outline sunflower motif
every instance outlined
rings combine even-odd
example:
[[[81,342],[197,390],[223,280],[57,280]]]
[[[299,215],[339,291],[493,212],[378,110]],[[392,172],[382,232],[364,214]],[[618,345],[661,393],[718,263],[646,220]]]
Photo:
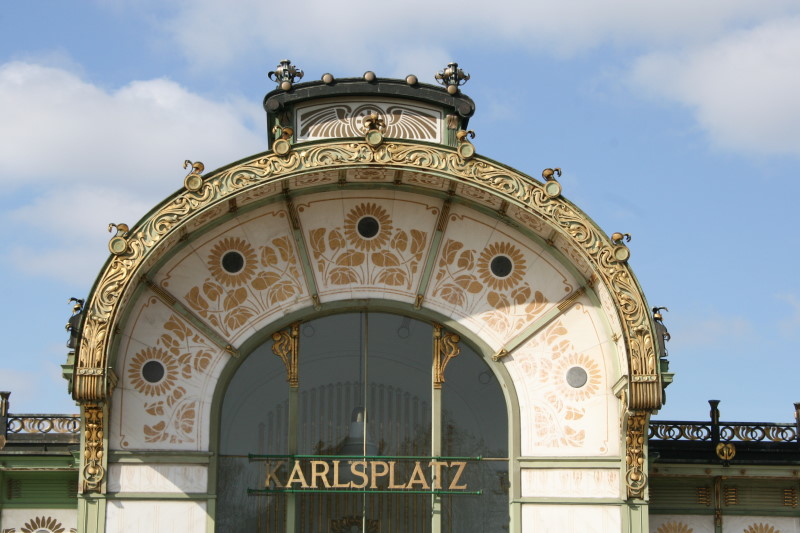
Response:
[[[242,285],[250,280],[256,271],[257,263],[257,256],[252,246],[242,239],[237,237],[227,237],[218,242],[212,249],[208,257],[208,263],[211,273],[218,282],[229,287]]]
[[[658,528],[656,533],[693,533],[693,529],[681,522],[670,521],[663,524]]]
[[[20,530],[24,533],[63,533],[64,531],[62,524],[52,517],[36,517],[26,523]]]
[[[497,242],[490,245],[483,250],[477,261],[478,275],[492,290],[503,291],[516,286],[525,274],[525,260],[521,251],[511,243],[505,242]]]
[[[754,523],[746,529],[745,528],[744,533],[780,533],[779,530],[767,524],[760,523],[756,524]]]
[[[129,379],[136,390],[148,396],[161,396],[170,391],[177,381],[178,365],[172,356],[162,349],[149,347],[141,351],[134,356],[128,370]],[[143,372],[145,365],[150,362],[159,363],[162,365],[162,373],[161,378],[153,382],[149,381],[144,377]]]
[[[587,355],[583,354],[572,353],[564,357],[561,357],[555,364],[552,375],[561,384],[561,388],[564,395],[574,400],[581,401],[585,400],[596,394],[602,383],[602,375],[598,364]],[[576,387],[570,384],[570,380],[577,384],[583,381],[583,384]],[[569,379],[570,374],[573,378]]]
[[[344,231],[348,242],[353,244],[357,248],[363,251],[372,251],[381,249],[389,241],[393,228],[390,216],[385,209],[373,203],[368,204],[361,204],[352,209],[345,217]]]

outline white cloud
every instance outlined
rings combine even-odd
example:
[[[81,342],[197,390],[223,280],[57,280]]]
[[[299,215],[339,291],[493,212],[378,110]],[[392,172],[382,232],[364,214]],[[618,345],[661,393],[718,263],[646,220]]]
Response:
[[[710,0],[700,3],[690,0],[677,0],[670,2],[642,2],[638,0],[568,0],[561,2],[464,0],[456,4],[440,0],[409,0],[399,3],[352,0],[340,2],[325,0],[299,0],[286,10],[263,0],[240,0],[234,9],[221,0],[200,0],[192,2],[176,2],[176,15],[163,21],[162,29],[172,36],[192,63],[203,68],[219,68],[245,55],[264,50],[300,61],[304,57],[313,57],[317,62],[358,72],[381,65],[394,73],[402,66],[397,50],[442,48],[457,59],[460,50],[473,47],[509,48],[570,54],[604,43],[626,46],[703,41],[743,21],[756,22],[789,12],[797,12],[798,6],[791,0],[778,0],[767,3],[755,3],[748,0]]]
[[[133,224],[155,204],[183,185],[183,159],[202,160],[208,170],[266,149],[266,134],[252,132],[245,124],[253,123],[252,114],[239,100],[220,104],[188,91],[172,81],[160,79],[133,82],[113,92],[90,84],[67,70],[22,62],[0,64],[0,138],[11,141],[0,143],[0,180],[20,204],[2,218],[16,230],[5,242],[2,255],[22,272],[88,285],[108,253],[106,243],[110,237],[106,230],[109,222]]]
[[[706,131],[713,143],[724,148],[759,154],[781,154],[800,155],[800,74],[797,63],[800,56],[800,17],[768,22],[749,30],[732,33],[707,45],[687,48],[678,53],[653,53],[638,59],[632,73],[632,82],[654,96],[679,102],[693,109],[697,120]]]
[[[69,71],[23,62],[12,62],[0,66],[0,138],[12,140],[0,144],[0,179],[8,186],[30,183],[97,183],[126,189],[166,183],[174,190],[180,186],[185,173],[182,168],[183,159],[202,160],[208,169],[266,149],[265,135],[252,132],[242,124],[245,118],[237,105],[210,101],[166,79],[135,81],[115,91],[108,91],[84,81]]]

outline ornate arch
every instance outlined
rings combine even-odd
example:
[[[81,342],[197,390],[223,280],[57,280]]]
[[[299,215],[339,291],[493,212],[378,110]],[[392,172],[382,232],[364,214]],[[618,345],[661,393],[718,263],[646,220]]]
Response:
[[[120,232],[118,246],[98,278],[88,300],[73,375],[73,397],[88,406],[108,400],[115,381],[115,375],[109,366],[113,349],[113,332],[123,316],[126,306],[150,268],[200,219],[205,223],[225,212],[228,203],[239,198],[281,193],[286,179],[303,174],[359,168],[380,168],[433,174],[454,182],[466,184],[498,198],[507,205],[518,206],[573,245],[591,268],[591,283],[601,283],[607,288],[620,323],[628,366],[628,378],[625,407],[636,414],[635,419],[645,421],[646,413],[661,406],[662,396],[654,329],[643,294],[627,262],[627,252],[619,254],[621,245],[612,241],[576,206],[534,179],[483,157],[463,158],[456,149],[422,143],[388,142],[376,147],[360,140],[300,144],[284,155],[267,152],[215,171],[192,182],[187,178],[187,186],[152,211],[132,229]],[[629,446],[629,469],[641,473],[641,453],[632,458]],[[628,494],[641,495],[641,490],[636,489]]]

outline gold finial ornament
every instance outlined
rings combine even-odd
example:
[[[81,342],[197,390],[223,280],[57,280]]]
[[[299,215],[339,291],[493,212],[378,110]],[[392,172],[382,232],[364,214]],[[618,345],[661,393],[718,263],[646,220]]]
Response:
[[[302,70],[291,64],[290,60],[286,59],[280,61],[275,71],[270,71],[268,74],[269,79],[278,83],[278,88],[284,91],[290,91],[296,78],[298,80],[303,78],[304,74]]]
[[[365,141],[373,148],[380,146],[384,140],[383,131],[385,131],[386,125],[385,120],[376,113],[372,113],[363,119],[362,129],[365,133]]]
[[[457,150],[462,159],[468,160],[475,155],[475,149],[473,144],[467,138],[475,138],[475,132],[472,130],[460,130],[456,133],[456,137],[459,144]]]
[[[613,255],[616,260],[620,262],[626,262],[630,257],[630,250],[623,243],[623,239],[626,242],[630,242],[632,236],[628,233],[624,233],[616,232],[611,235],[611,240],[615,245],[613,249]]]
[[[559,182],[555,180],[555,176],[561,177],[562,173],[561,168],[557,167],[553,168],[547,168],[542,171],[542,176],[545,181],[544,190],[548,197],[552,198],[556,198],[560,196],[562,192],[562,188]]]
[[[114,228],[118,233],[110,239],[108,246],[110,252],[115,255],[123,255],[128,249],[128,244],[126,238],[128,236],[129,226],[123,223],[116,224],[111,222],[108,226],[108,231],[111,232]]]
[[[287,155],[291,150],[291,144],[290,140],[294,132],[292,128],[276,125],[273,129],[273,133],[277,139],[273,143],[272,149],[277,154],[281,156]]]
[[[198,191],[202,186],[203,180],[202,173],[204,170],[204,164],[201,162],[193,162],[189,160],[185,160],[183,167],[185,169],[191,167],[191,172],[184,178],[184,187],[190,191]]]
[[[454,95],[459,92],[459,86],[463,85],[470,79],[470,75],[458,67],[458,63],[452,62],[447,65],[447,67],[435,75],[435,78],[438,83],[444,86],[449,94]]]
[[[334,76],[330,73],[325,73],[321,78],[321,80],[325,83],[329,85],[333,83],[334,81]]]

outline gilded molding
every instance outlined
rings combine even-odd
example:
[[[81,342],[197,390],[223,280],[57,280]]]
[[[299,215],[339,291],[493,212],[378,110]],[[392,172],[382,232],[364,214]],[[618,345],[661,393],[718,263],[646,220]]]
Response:
[[[299,388],[298,362],[299,352],[299,323],[295,323],[288,328],[276,332],[272,334],[273,344],[272,349],[273,353],[281,359],[286,367],[287,375],[287,380],[291,388]]]
[[[636,410],[658,409],[662,402],[662,390],[658,373],[658,361],[650,315],[644,298],[629,267],[614,257],[615,244],[578,209],[564,198],[548,196],[541,184],[526,176],[479,156],[464,161],[452,148],[409,143],[387,142],[374,149],[364,142],[345,141],[296,146],[290,154],[281,157],[269,151],[240,164],[207,174],[200,190],[179,192],[128,233],[126,253],[113,256],[101,274],[91,295],[76,361],[76,369],[105,369],[108,365],[112,336],[108,333],[122,314],[124,303],[137,283],[146,259],[166,237],[180,230],[191,219],[207,208],[264,184],[287,178],[296,173],[358,167],[366,165],[438,174],[488,191],[511,203],[522,206],[548,222],[582,251],[613,296],[622,324],[629,357],[630,373],[629,408]],[[105,374],[83,374],[76,372],[73,396],[80,401],[98,401],[104,399],[109,393]]]
[[[460,355],[461,351],[458,345],[460,338],[459,336],[446,330],[440,324],[434,324],[433,371],[433,384],[435,389],[440,389],[445,381],[444,375],[445,369],[450,360]]]
[[[627,489],[627,497],[640,499],[644,498],[644,491],[647,484],[647,475],[645,469],[645,448],[647,440],[647,420],[650,412],[644,411],[631,411],[627,413],[625,443],[626,441],[626,466],[625,481]]]
[[[106,472],[104,443],[105,433],[105,419],[102,405],[94,403],[86,403],[82,406],[84,421],[83,425],[84,431],[84,447],[81,474],[81,492],[101,492]]]

